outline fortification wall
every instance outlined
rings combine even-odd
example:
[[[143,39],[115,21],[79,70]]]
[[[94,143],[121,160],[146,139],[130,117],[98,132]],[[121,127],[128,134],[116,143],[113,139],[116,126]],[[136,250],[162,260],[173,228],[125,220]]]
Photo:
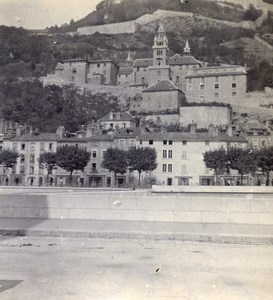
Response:
[[[130,33],[134,33],[136,29],[136,25],[135,21],[128,21],[126,22],[116,23],[101,25],[93,26],[81,27],[77,29],[77,34],[82,35],[90,35],[96,33],[94,32],[98,32],[102,34],[117,34]]]

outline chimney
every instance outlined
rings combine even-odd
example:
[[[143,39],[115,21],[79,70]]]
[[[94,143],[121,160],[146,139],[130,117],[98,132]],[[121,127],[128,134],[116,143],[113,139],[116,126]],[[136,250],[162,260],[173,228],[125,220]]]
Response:
[[[196,123],[192,123],[189,125],[190,129],[190,134],[195,134],[196,133],[197,125]]]
[[[59,126],[56,131],[56,134],[60,137],[58,138],[62,138],[60,139],[64,138],[65,132],[65,130],[64,126]]]
[[[23,126],[20,125],[16,127],[16,137],[18,137],[22,135],[22,130]]]

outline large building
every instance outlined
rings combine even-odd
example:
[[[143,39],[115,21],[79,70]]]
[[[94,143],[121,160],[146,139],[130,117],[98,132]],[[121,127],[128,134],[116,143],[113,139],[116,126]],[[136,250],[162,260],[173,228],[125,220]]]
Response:
[[[153,57],[132,60],[129,52],[128,57],[120,67],[116,65],[113,61],[107,60],[69,59],[57,64],[54,75],[48,75],[44,82],[57,82],[84,84],[91,85],[108,85],[126,87],[141,87],[146,93],[146,89],[164,80],[170,81],[181,91],[185,94],[189,102],[211,102],[213,101],[239,104],[241,99],[246,97],[247,79],[244,67],[233,65],[225,65],[209,67],[204,67],[205,63],[202,63],[194,58],[191,53],[191,49],[187,40],[182,54],[177,54],[170,56],[167,34],[161,23],[155,35],[154,42],[152,49]]]

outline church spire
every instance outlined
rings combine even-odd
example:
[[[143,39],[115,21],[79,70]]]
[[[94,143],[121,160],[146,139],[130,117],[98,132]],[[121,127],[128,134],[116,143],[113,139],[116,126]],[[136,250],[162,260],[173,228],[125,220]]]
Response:
[[[190,48],[188,40],[186,41],[186,45],[185,45],[183,54],[186,55],[190,55],[191,53],[191,48]]]
[[[155,35],[153,49],[153,64],[154,66],[167,65],[168,57],[168,50],[169,52],[168,45],[168,41],[165,30],[161,21],[158,29]]]

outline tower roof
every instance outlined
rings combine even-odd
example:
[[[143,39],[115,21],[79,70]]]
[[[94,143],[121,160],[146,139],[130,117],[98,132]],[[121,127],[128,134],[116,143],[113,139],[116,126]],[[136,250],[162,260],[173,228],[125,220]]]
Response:
[[[158,33],[165,33],[165,30],[162,23],[161,22],[158,30]]]
[[[187,39],[186,44],[184,48],[184,53],[185,55],[189,55],[191,52],[188,40]]]

